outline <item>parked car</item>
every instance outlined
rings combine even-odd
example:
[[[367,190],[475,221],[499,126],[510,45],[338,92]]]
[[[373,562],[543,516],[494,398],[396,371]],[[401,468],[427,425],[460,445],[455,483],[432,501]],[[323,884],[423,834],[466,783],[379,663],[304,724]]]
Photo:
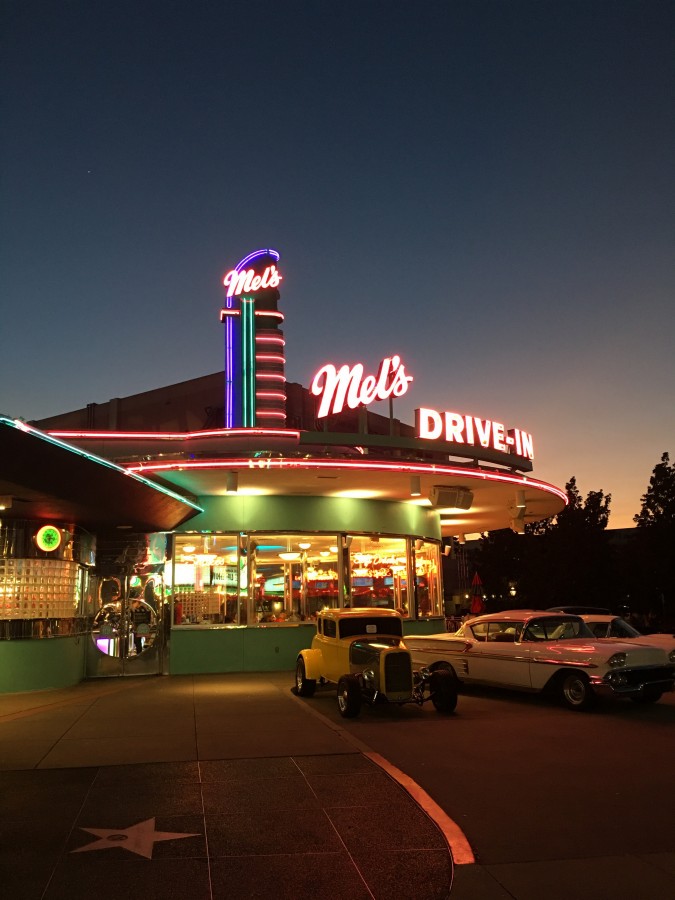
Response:
[[[313,695],[318,685],[337,685],[337,701],[340,714],[344,717],[358,716],[363,701],[370,703],[387,702],[399,704],[412,702],[421,705],[429,700],[440,713],[452,713],[457,704],[457,686],[451,673],[443,671],[431,672],[414,672],[410,652],[403,640],[402,617],[396,610],[378,608],[326,609],[317,616],[317,630],[310,649],[302,650],[297,658],[295,687],[298,695],[308,697]]]
[[[668,653],[670,662],[675,664],[675,635],[664,633],[655,633],[644,635],[619,616],[590,614],[580,616],[596,638],[608,638],[625,639],[638,643],[662,647]]]
[[[412,654],[413,664],[434,672],[444,668],[453,674],[460,684],[481,684],[535,692],[550,691],[557,695],[564,705],[575,710],[589,709],[600,694],[628,697],[639,702],[656,702],[664,691],[672,691],[675,681],[675,666],[664,649],[633,641],[595,638],[580,616],[549,611],[513,610],[479,616],[466,621],[456,633],[407,637],[406,642]]]

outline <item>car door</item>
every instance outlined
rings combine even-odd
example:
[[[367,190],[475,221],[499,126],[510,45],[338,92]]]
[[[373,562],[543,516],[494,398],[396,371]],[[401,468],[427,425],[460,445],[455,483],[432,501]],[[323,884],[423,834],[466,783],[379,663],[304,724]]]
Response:
[[[479,680],[491,684],[524,688],[531,686],[528,654],[524,650],[520,640],[522,624],[515,620],[511,621],[500,619],[481,623],[484,627],[478,635],[479,639],[476,646],[472,648],[470,668],[473,680]]]

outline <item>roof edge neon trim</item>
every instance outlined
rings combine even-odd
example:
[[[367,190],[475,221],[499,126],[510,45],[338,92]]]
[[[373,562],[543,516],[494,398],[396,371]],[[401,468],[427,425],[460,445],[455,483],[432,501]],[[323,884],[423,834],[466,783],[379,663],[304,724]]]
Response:
[[[280,469],[286,468],[301,469],[338,469],[372,471],[391,471],[409,474],[429,474],[437,476],[448,476],[534,487],[555,495],[568,504],[569,500],[565,491],[545,482],[526,477],[477,469],[418,463],[392,463],[381,461],[357,461],[341,460],[267,458],[263,460],[245,459],[211,460],[191,461],[187,460],[162,463],[147,463],[129,467],[129,471],[154,471],[253,468]]]
[[[54,436],[29,425],[21,420],[0,416],[0,424],[5,424],[25,433],[30,434],[39,439],[94,462],[119,473],[130,477],[200,512],[204,511],[202,507],[187,498],[148,479],[131,469],[120,466],[110,460],[98,456],[59,439]]]

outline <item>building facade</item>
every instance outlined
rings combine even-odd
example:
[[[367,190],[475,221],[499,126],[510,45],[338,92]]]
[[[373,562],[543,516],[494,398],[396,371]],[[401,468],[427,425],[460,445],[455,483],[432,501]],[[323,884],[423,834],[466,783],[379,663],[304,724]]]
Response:
[[[527,432],[478,417],[426,408],[417,409],[414,426],[380,414],[368,410],[370,403],[404,395],[412,378],[399,355],[393,354],[371,369],[326,362],[307,387],[286,383],[278,252],[267,249],[248,254],[224,279],[225,297],[220,316],[225,331],[224,371],[55,416],[26,426],[34,443],[54,442],[66,453],[105,469],[106,462],[140,483],[146,492],[172,498],[174,519],[126,514],[117,501],[113,522],[100,491],[85,518],[72,516],[62,528],[74,535],[69,562],[88,576],[74,575],[79,587],[68,591],[84,641],[81,677],[159,672],[211,672],[291,668],[298,650],[310,643],[317,611],[327,606],[390,607],[403,613],[408,631],[443,631],[447,610],[443,594],[442,559],[463,536],[506,527],[522,532],[525,523],[557,514],[566,502],[564,491],[532,478],[533,440]],[[19,605],[23,623],[51,620],[64,575],[59,571],[58,582],[46,580],[43,606]],[[7,574],[34,557],[5,541],[3,596],[32,592]],[[29,641],[24,635],[58,627],[26,625],[8,630],[7,639]],[[64,560],[46,550],[44,572]],[[94,547],[74,537],[85,529],[96,538]],[[21,484],[6,482],[0,489],[17,497]],[[31,526],[41,523],[13,504]],[[76,555],[89,545],[88,562]],[[36,477],[25,470],[24,482]]]

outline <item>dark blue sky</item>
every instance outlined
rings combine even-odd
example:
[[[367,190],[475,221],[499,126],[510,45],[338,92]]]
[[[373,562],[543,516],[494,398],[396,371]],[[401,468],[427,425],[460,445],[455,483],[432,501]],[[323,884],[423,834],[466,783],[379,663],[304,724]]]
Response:
[[[3,342],[0,357],[0,413],[33,419],[222,369],[221,276],[250,250],[269,245],[281,252],[288,378],[307,384],[321,364],[361,361],[373,372],[383,357],[399,352],[416,382],[395,412],[410,423],[416,405],[471,413],[530,431],[535,438],[535,475],[561,486],[575,474],[582,494],[600,489],[613,494],[612,527],[628,526],[663,450],[675,455],[675,2],[389,0],[204,2],[200,0],[7,0],[3,3],[0,279]]]

